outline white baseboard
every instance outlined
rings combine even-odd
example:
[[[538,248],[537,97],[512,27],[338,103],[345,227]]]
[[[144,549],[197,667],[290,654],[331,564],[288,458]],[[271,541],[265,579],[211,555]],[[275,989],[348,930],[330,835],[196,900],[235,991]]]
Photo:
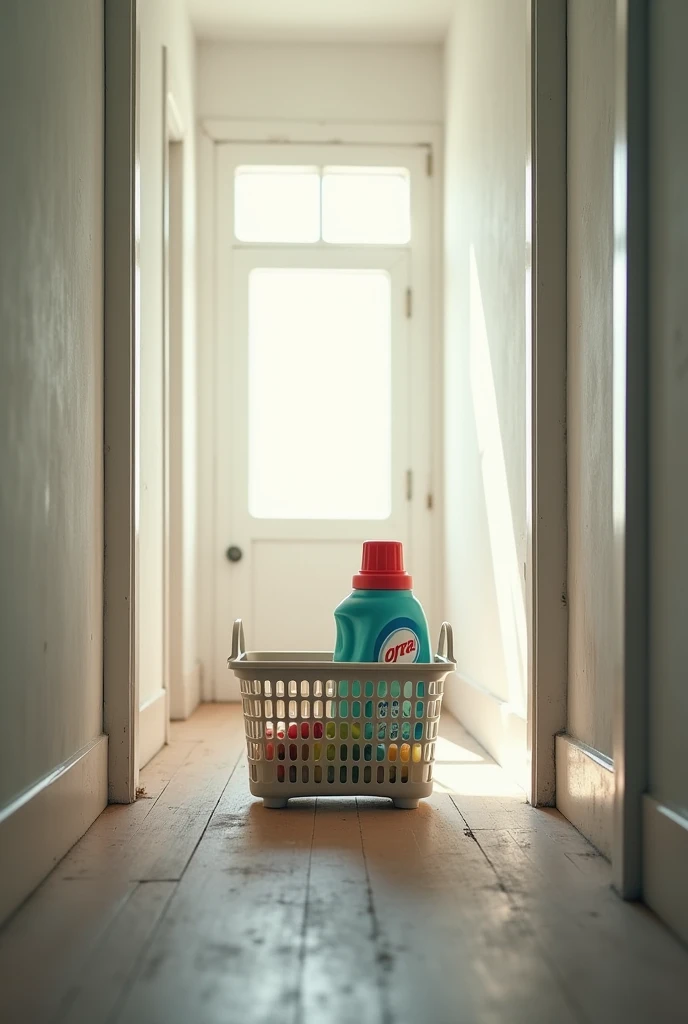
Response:
[[[150,698],[140,707],[138,748],[139,752],[139,769],[143,768],[162,747],[166,743],[169,713],[168,708],[168,695],[166,690],[162,689],[156,694]]]
[[[613,839],[613,817],[615,782],[613,764],[609,758],[583,743],[567,735],[557,735],[556,740],[556,807],[605,857],[611,858]]]
[[[186,720],[193,712],[201,701],[201,669],[200,662],[196,662],[192,670],[184,674],[178,695],[173,688],[170,697],[170,719],[175,720]]]
[[[688,943],[688,887],[686,883],[688,868],[688,819],[662,804],[649,795],[645,795],[643,805],[643,899],[683,941]]]
[[[494,759],[510,773],[518,785],[526,788],[527,779],[526,734],[526,718],[517,712],[509,704],[459,673],[455,673],[448,680],[445,686],[444,706],[457,718],[468,732],[481,744]]]
[[[108,782],[108,737],[101,735],[47,775],[0,812],[0,923],[4,920],[38,885],[90,826],[107,804]]]

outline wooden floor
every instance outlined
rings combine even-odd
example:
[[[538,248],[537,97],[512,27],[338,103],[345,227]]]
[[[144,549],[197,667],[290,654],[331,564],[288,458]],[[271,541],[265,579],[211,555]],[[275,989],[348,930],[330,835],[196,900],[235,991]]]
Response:
[[[393,810],[391,803],[366,800],[298,801],[284,811],[267,811],[248,794],[241,719],[236,705],[202,706],[188,722],[172,725],[172,741],[142,773],[143,794],[134,806],[110,806],[0,934],[0,1022],[52,1022],[95,1024],[401,1024],[625,1022],[688,1022],[688,955],[648,911],[621,902],[611,890],[609,865],[557,812],[532,810],[502,772],[450,717],[444,717],[435,796],[416,811]]]

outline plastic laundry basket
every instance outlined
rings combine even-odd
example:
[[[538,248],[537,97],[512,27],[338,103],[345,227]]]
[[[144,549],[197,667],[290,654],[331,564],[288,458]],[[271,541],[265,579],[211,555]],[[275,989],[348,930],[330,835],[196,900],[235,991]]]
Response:
[[[232,652],[228,665],[240,679],[247,746],[251,792],[264,800],[265,807],[284,807],[292,797],[360,795],[392,798],[396,807],[415,808],[420,798],[431,796],[433,785],[433,767],[443,692],[447,675],[455,669],[451,625],[443,623],[436,658],[431,664],[332,663],[332,653],[306,652],[245,652],[243,624],[238,619],[233,626]]]

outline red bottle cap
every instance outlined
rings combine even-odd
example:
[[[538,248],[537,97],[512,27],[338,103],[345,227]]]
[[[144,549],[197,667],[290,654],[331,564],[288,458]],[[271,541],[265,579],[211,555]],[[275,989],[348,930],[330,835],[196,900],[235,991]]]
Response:
[[[363,544],[361,571],[353,577],[353,588],[365,590],[412,590],[412,577],[404,571],[403,544],[397,541],[368,541]]]

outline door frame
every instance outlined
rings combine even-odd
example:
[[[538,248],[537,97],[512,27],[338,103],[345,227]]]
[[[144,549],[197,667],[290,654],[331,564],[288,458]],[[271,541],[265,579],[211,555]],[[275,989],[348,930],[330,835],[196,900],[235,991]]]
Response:
[[[182,400],[182,349],[181,311],[183,300],[183,258],[180,245],[175,253],[170,251],[170,225],[173,214],[181,234],[181,207],[183,203],[183,164],[178,153],[175,168],[182,176],[173,194],[171,187],[170,148],[171,143],[183,145],[185,130],[174,88],[174,78],[168,45],[161,45],[161,117],[160,152],[162,172],[160,182],[162,232],[160,236],[162,353],[159,369],[162,403],[161,426],[162,454],[162,563],[161,586],[162,627],[161,644],[162,666],[161,687],[139,707],[138,729],[139,749],[138,766],[143,768],[169,740],[170,717],[186,717],[182,667],[183,607],[183,563]]]
[[[567,155],[566,0],[528,0],[526,16],[526,118],[527,140],[526,167],[526,404],[527,544],[525,574],[526,580],[528,701],[527,706],[527,797],[534,806],[553,806],[556,798],[555,763],[555,737],[566,729],[568,660],[566,460],[567,287],[567,206],[566,167]]]
[[[648,688],[648,307],[647,256],[648,178],[648,0],[617,0],[614,199],[613,402],[612,448],[613,452],[614,607],[613,818],[611,846],[614,887],[626,900],[642,897],[643,798],[648,783],[647,714]],[[566,377],[566,0],[530,0],[528,7],[529,72],[528,147],[534,174],[530,185],[533,268],[529,307],[532,311],[531,403],[529,410],[531,551],[527,562],[529,627],[529,708],[528,737],[532,771],[529,798],[533,804],[553,804],[556,793],[553,743],[557,733],[564,733],[567,725],[566,478],[559,467],[565,467]]]
[[[163,686],[166,692],[165,739],[169,742],[169,717],[187,718],[184,685],[182,638],[183,618],[183,407],[182,397],[183,355],[183,192],[185,186],[183,168],[185,129],[174,87],[175,80],[168,47],[163,45],[163,190],[162,286],[163,304]],[[171,225],[174,219],[178,230],[177,251],[170,249]],[[176,168],[171,167],[170,149],[172,145],[179,147],[175,155]],[[181,175],[181,181],[177,181],[174,171]]]
[[[545,489],[543,449],[554,468],[565,457],[566,247],[565,144],[554,129],[558,115],[565,134],[566,91],[565,68],[566,0],[529,0],[527,29],[530,48],[527,82],[530,123],[529,153],[532,176],[526,184],[528,221],[525,245],[533,266],[526,306],[534,329],[526,384],[531,398],[528,421],[530,527],[526,577],[529,659],[528,744],[531,766],[529,799],[535,804],[551,804],[554,799],[554,736],[565,728],[567,647],[565,603],[560,567],[566,564],[565,482]],[[105,730],[110,734],[109,792],[111,801],[133,801],[137,786],[138,654],[136,615],[138,569],[139,363],[138,281],[139,213],[138,176],[138,85],[139,53],[138,0],[106,0],[106,111],[105,400],[105,535],[106,541],[104,691]],[[203,700],[213,699],[215,514],[212,450],[216,378],[214,274],[215,258],[216,146],[226,142],[321,142],[422,147],[433,182],[431,192],[430,259],[434,272],[429,283],[433,393],[440,394],[443,376],[441,341],[442,289],[441,281],[443,177],[443,132],[441,124],[354,124],[313,121],[247,121],[203,119],[198,141],[198,461],[199,583],[197,596]],[[433,408],[432,477],[435,517],[431,562],[440,594],[443,590],[444,567],[440,543],[444,505],[442,407],[438,401]],[[546,302],[548,277],[559,298]],[[551,231],[542,212],[551,206]],[[548,331],[550,348],[537,342]],[[546,562],[545,544],[552,554]]]
[[[127,803],[135,801],[138,782],[138,610],[139,406],[140,328],[139,321],[139,241],[140,237],[139,166],[139,88],[140,42],[138,0],[105,0],[105,108],[104,197],[105,241],[104,264],[104,484],[103,707],[104,730],[109,736],[108,773],[108,802]]]
[[[642,896],[642,828],[643,798],[647,785],[648,618],[647,575],[648,562],[647,371],[648,360],[647,229],[648,174],[647,165],[647,0],[617,0],[614,199],[613,406],[612,444],[613,452],[614,606],[613,823],[611,845],[614,886],[626,900]],[[556,795],[553,741],[566,730],[568,658],[566,599],[567,559],[565,445],[566,401],[566,0],[531,0],[528,6],[530,118],[528,141],[533,173],[530,189],[533,268],[529,307],[532,311],[531,404],[529,411],[531,464],[529,525],[532,547],[527,565],[529,614],[529,751],[531,758],[531,803],[552,804]]]
[[[440,125],[347,124],[300,121],[279,122],[206,119],[201,124],[198,175],[199,201],[199,332],[200,336],[198,450],[199,478],[199,635],[204,701],[215,697],[214,667],[216,646],[214,597],[217,591],[216,560],[218,556],[214,467],[216,396],[214,392],[218,374],[218,329],[216,307],[217,233],[215,212],[219,195],[217,172],[217,148],[226,144],[336,144],[377,148],[419,148],[425,155],[429,189],[428,252],[420,263],[426,280],[418,283],[418,294],[427,304],[427,320],[430,326],[431,378],[428,383],[431,393],[439,393],[442,377],[440,320],[441,316],[441,223],[442,183],[439,175],[442,133]],[[427,494],[432,496],[433,517],[427,562],[435,581],[433,607],[438,608],[443,586],[443,561],[440,548],[442,508],[442,411],[440,403],[431,404],[428,397],[430,424]]]
[[[648,435],[648,170],[648,14],[646,0],[616,0],[616,72],[614,170],[613,424],[614,637],[614,660],[613,749],[615,788],[612,860],[614,886],[625,899],[638,899],[642,894],[643,797],[648,781],[648,743],[647,716],[649,660],[648,655]]]
[[[566,527],[565,486],[560,467],[565,464],[566,254],[566,77],[566,0],[532,0],[527,4],[529,153],[532,175],[526,183],[527,211],[526,249],[532,269],[526,305],[533,331],[528,373],[529,545],[526,572],[528,615],[528,748],[531,761],[529,797],[535,805],[554,802],[554,738],[566,725],[567,628],[565,603]],[[139,365],[138,279],[139,211],[138,180],[138,83],[139,53],[138,0],[105,0],[107,65],[106,86],[105,423],[105,588],[104,719],[110,738],[110,801],[133,801],[137,786],[138,652],[136,617],[138,567]],[[442,276],[443,130],[441,124],[354,124],[314,121],[243,121],[213,118],[202,120],[198,143],[198,462],[199,582],[197,599],[203,700],[213,699],[215,516],[212,449],[216,376],[214,271],[215,261],[216,145],[228,142],[321,142],[422,147],[426,154],[428,172],[433,178],[431,193],[430,258],[434,271],[429,284],[433,393],[440,394],[443,375],[441,342]],[[440,543],[443,524],[443,411],[439,401],[433,408],[432,490],[436,512],[431,562],[440,594],[443,590],[444,567]],[[555,468],[556,486],[545,488],[545,464]],[[619,4],[642,6],[644,0],[618,0]]]
[[[648,732],[647,727],[649,652],[648,544],[649,540],[648,461],[649,426],[648,411],[649,322],[648,269],[648,6],[646,0],[616,0],[616,62],[614,200],[613,415],[614,641],[614,666],[613,744],[615,788],[612,864],[614,885],[625,899],[639,899],[643,890],[643,798],[648,782]]]

